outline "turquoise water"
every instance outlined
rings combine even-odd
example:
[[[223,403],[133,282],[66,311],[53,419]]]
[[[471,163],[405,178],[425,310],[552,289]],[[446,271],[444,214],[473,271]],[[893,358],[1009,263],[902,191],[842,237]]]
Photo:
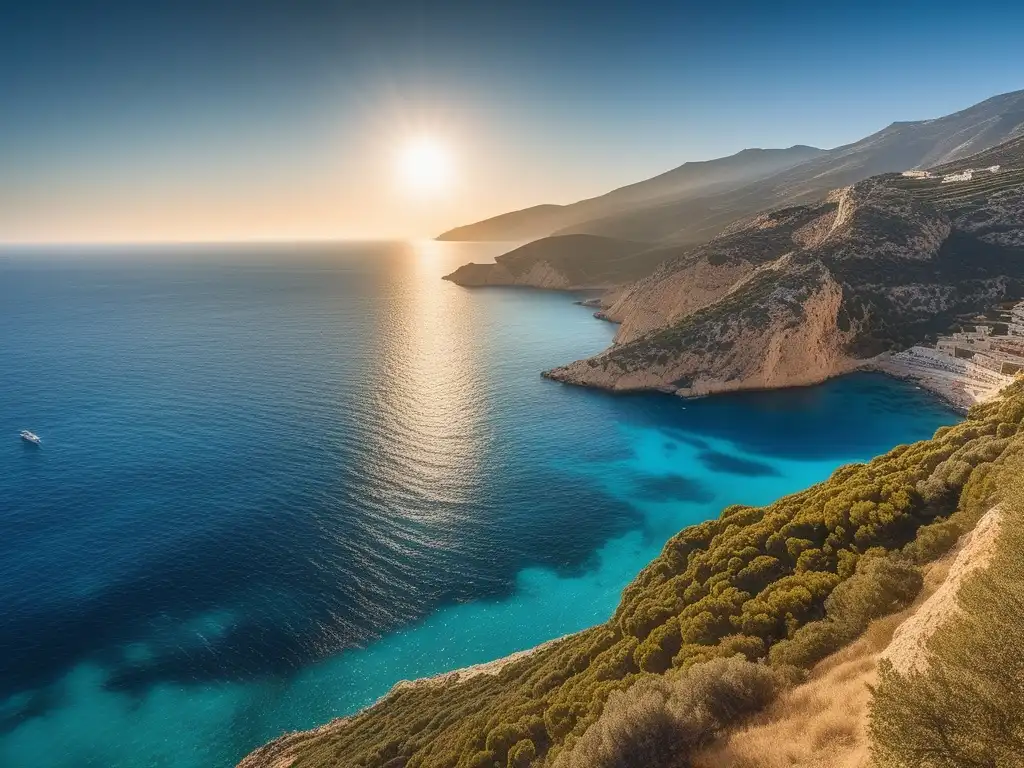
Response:
[[[622,588],[674,532],[733,503],[762,503],[825,478],[835,467],[928,435],[957,417],[913,387],[871,375],[852,376],[815,388],[686,402],[662,395],[614,396],[543,381],[538,371],[605,348],[615,331],[563,294],[507,289],[465,290],[438,278],[468,259],[484,260],[501,249],[428,243],[0,252],[0,611],[0,765],[21,768],[165,766],[176,768],[224,767],[283,730],[312,726],[371,703],[396,682],[491,659],[602,621],[612,612]],[[24,427],[44,437],[41,450],[17,440]]]

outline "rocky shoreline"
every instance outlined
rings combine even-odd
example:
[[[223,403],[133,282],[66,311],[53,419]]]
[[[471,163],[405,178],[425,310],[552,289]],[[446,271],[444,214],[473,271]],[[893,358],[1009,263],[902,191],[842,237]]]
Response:
[[[571,381],[564,377],[558,369],[541,372],[541,376],[548,379],[586,388],[597,389],[616,394],[645,391],[672,395],[686,399],[698,399],[712,395],[743,391],[770,391],[794,387],[816,386],[831,379],[857,372],[868,372],[879,373],[894,379],[907,382],[927,391],[960,415],[967,415],[970,407],[976,403],[985,402],[998,396],[999,390],[994,391],[982,399],[968,400],[964,395],[933,379],[922,377],[901,369],[890,362],[887,354],[852,364],[848,368],[805,383],[795,383],[764,387],[748,386],[723,387],[719,389],[695,392],[692,388],[682,388],[667,384],[663,384],[625,389],[588,381]]]

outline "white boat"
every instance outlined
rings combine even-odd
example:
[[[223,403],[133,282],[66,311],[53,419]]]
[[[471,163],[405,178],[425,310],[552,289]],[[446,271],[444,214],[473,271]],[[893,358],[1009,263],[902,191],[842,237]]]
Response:
[[[24,440],[28,442],[32,443],[36,445],[41,445],[42,441],[40,437],[32,432],[27,430],[22,430],[20,433],[20,437]]]

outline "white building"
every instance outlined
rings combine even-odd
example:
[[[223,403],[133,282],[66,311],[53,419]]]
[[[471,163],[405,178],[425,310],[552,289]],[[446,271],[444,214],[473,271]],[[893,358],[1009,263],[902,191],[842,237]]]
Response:
[[[915,178],[931,178],[931,174],[929,171],[921,170],[909,170],[905,171],[900,174],[904,177]]]
[[[974,169],[967,169],[959,173],[945,175],[942,179],[942,183],[946,183],[964,181],[971,181],[973,178]]]

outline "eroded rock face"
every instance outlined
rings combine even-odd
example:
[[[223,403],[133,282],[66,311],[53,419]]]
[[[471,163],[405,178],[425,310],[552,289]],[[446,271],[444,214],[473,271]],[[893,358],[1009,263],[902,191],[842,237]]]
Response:
[[[621,324],[615,343],[629,343],[654,330],[668,326],[718,301],[736,289],[759,267],[798,249],[815,236],[815,229],[826,233],[834,222],[839,204],[830,200],[820,207],[799,206],[761,214],[739,226],[733,227],[709,243],[659,267],[652,275],[627,287],[617,301],[604,313],[606,317]]]
[[[653,276],[627,287],[620,298],[603,313],[605,318],[621,324],[615,338],[616,343],[625,343],[636,339],[651,331],[664,327],[720,299],[741,279],[753,271],[754,265],[746,259],[716,266],[709,264],[705,258],[693,258],[661,268]]]
[[[819,261],[797,264],[792,257],[784,257],[779,263],[760,268],[736,293],[713,306],[694,313],[680,323],[645,336],[630,344],[617,346],[596,357],[547,372],[548,377],[570,383],[624,391],[640,389],[664,389],[689,397],[736,390],[769,388],[813,384],[851,368],[854,364],[845,351],[852,330],[841,331],[837,321],[843,297],[842,288]]]

